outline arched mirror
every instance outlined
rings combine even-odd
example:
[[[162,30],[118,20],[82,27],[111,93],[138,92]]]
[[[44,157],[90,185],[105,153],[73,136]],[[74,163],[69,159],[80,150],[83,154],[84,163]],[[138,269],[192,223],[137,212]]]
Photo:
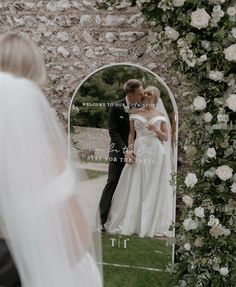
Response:
[[[70,152],[77,156],[76,167],[83,172],[84,176],[80,185],[80,197],[82,202],[86,201],[86,213],[92,225],[102,231],[103,258],[105,286],[120,286],[121,282],[127,282],[128,286],[145,286],[136,284],[144,281],[146,286],[168,286],[168,273],[165,268],[174,260],[174,245],[175,231],[173,227],[175,220],[176,198],[175,190],[177,165],[178,111],[174,97],[170,89],[160,77],[151,71],[143,67],[127,63],[120,63],[103,67],[91,74],[82,81],[75,92],[71,102],[69,114],[69,122]],[[97,227],[95,221],[99,209],[102,225]],[[163,285],[157,283],[165,281]]]

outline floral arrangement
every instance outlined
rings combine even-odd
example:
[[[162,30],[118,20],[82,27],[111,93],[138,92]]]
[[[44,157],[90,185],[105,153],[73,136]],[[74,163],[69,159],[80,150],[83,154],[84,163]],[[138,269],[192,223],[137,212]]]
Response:
[[[181,143],[187,155],[194,159],[188,170],[178,176],[178,194],[181,195],[184,206],[181,214],[181,218],[176,227],[178,231],[177,242],[175,271],[177,275],[176,286],[183,287],[200,286],[213,287],[236,286],[236,142],[236,2],[227,0],[135,0],[129,1],[131,5],[140,7],[150,24],[158,27],[161,32],[159,33],[154,46],[161,48],[165,46],[172,48],[177,56],[173,68],[186,76],[187,80],[191,82],[190,103],[187,108],[189,113],[188,122],[182,123],[181,128],[189,131],[187,138]],[[126,1],[114,0],[100,1],[108,7],[118,5]]]

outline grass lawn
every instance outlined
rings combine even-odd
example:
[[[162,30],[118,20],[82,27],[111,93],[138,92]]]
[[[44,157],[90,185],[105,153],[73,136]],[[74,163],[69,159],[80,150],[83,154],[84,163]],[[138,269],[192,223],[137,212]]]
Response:
[[[170,286],[173,280],[172,276],[169,272],[165,272],[166,265],[171,262],[171,258],[172,250],[171,246],[166,246],[166,241],[154,238],[140,238],[137,236],[124,236],[107,234],[103,234],[103,262],[107,264],[103,266],[105,287],[143,287],[147,286],[163,287]],[[129,239],[127,242],[127,248],[124,248],[124,239]],[[158,270],[148,270],[144,268],[160,269]],[[119,264],[116,267],[108,264]],[[112,238],[114,243],[114,247],[112,247]],[[125,267],[119,265],[126,265]]]

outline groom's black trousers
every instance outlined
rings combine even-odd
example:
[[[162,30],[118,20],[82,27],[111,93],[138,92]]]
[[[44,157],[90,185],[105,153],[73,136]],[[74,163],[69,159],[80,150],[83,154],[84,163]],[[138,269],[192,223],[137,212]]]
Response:
[[[8,248],[5,241],[2,239],[0,239],[0,286],[9,287],[19,287],[21,286],[20,279],[18,273],[11,256],[9,252]]]
[[[111,161],[110,163],[109,161],[108,179],[105,187],[103,191],[99,206],[100,207],[100,211],[101,223],[103,225],[106,223],[111,204],[112,198],[117,185],[122,171],[125,164],[124,160],[123,162],[119,161],[115,162]]]

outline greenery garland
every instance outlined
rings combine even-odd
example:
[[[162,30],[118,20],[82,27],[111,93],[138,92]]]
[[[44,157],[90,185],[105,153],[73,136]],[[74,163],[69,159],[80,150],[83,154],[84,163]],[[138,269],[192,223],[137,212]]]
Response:
[[[190,91],[191,103],[188,107],[189,113],[188,121],[182,124],[181,128],[189,131],[186,141],[180,143],[188,156],[194,157],[191,169],[178,177],[178,192],[184,203],[184,207],[181,213],[181,218],[176,227],[178,228],[175,271],[177,279],[175,286],[202,286],[213,287],[236,286],[236,145],[236,2],[227,0],[136,0],[132,1],[120,0],[99,1],[103,8],[124,4],[140,7],[150,24],[156,26],[161,30],[154,45],[159,48],[171,46],[176,53],[175,70],[183,73],[192,84],[192,90]]]

